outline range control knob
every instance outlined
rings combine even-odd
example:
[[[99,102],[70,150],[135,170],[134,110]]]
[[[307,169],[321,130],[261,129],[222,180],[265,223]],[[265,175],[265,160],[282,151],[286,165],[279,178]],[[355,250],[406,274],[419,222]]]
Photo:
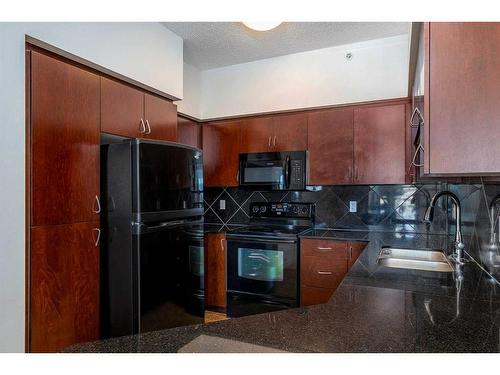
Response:
[[[260,212],[263,213],[265,213],[267,211],[267,207],[265,206],[261,206],[260,208]]]
[[[299,208],[297,206],[293,206],[293,209],[292,210],[294,214],[298,214],[299,212]]]
[[[253,206],[252,211],[254,213],[258,213],[259,211],[259,206]]]
[[[308,214],[308,208],[305,206],[301,208],[301,213],[304,214]]]

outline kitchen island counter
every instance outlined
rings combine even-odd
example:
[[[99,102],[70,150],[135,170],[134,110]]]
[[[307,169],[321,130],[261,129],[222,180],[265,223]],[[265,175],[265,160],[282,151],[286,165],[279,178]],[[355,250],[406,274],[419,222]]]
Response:
[[[335,230],[318,229],[307,233],[302,237],[359,241],[365,241],[369,243],[330,300],[324,304],[255,315],[207,324],[194,325],[77,345],[67,348],[67,352],[183,352],[278,351],[301,352],[500,352],[500,285],[472,260],[460,268],[464,281],[457,282],[456,273],[439,273],[382,267],[377,264],[377,257],[382,245],[421,248],[448,248],[452,240],[449,236],[411,233]]]

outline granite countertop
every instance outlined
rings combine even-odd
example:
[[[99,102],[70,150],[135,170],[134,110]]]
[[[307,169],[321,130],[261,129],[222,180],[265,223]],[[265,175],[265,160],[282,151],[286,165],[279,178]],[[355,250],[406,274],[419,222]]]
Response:
[[[380,267],[376,261],[381,245],[424,248],[448,248],[451,242],[448,236],[411,233],[387,233],[381,232],[315,229],[302,237],[362,241],[369,243],[330,300],[325,304],[254,315],[207,324],[188,326],[72,346],[66,351],[75,352],[266,352],[284,351],[295,352],[500,352],[500,285],[488,276],[477,263],[472,260],[460,268],[464,276],[462,284],[457,284],[453,273],[448,274]]]

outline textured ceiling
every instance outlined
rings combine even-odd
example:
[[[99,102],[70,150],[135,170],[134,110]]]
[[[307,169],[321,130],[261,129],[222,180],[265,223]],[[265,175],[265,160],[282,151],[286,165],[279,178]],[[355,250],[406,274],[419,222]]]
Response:
[[[339,45],[409,33],[410,23],[368,22],[287,22],[270,31],[260,32],[249,29],[239,22],[164,22],[163,25],[181,37],[184,41],[184,61],[202,70],[241,63],[278,56]]]

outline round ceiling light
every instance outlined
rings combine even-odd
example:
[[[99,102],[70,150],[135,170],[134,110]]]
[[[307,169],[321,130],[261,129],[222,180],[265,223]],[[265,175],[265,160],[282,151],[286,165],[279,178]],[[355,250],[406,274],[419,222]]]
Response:
[[[283,22],[279,21],[278,22],[274,21],[276,22],[243,22],[244,25],[251,29],[258,31],[267,31],[275,28],[281,24]]]

